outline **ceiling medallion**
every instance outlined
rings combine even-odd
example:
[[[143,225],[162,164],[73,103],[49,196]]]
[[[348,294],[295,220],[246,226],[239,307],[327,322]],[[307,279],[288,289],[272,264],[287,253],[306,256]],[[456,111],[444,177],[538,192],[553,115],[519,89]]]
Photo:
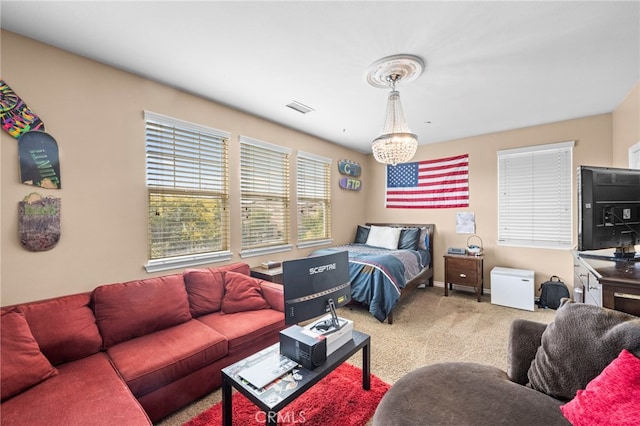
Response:
[[[388,56],[377,61],[370,65],[367,72],[367,82],[372,86],[378,88],[387,88],[390,86],[388,78],[392,75],[397,75],[399,82],[404,85],[418,78],[422,73],[424,69],[424,61],[418,56],[404,54]],[[400,84],[396,83],[397,87]]]

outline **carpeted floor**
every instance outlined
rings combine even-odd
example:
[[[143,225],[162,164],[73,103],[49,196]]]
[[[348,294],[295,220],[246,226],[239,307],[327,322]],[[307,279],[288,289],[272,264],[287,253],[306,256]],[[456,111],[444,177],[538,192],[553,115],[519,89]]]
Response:
[[[409,371],[424,365],[448,361],[476,362],[506,369],[506,353],[508,332],[511,321],[516,318],[523,318],[544,323],[552,322],[555,310],[537,310],[533,312],[491,305],[489,295],[485,295],[482,302],[478,303],[473,293],[462,291],[451,291],[448,298],[443,296],[443,287],[416,289],[396,307],[393,325],[379,322],[362,307],[344,307],[339,310],[339,316],[353,320],[355,329],[371,335],[371,372],[390,385]],[[158,426],[179,426],[221,400],[219,389],[159,422]],[[361,367],[361,352],[349,359],[351,364]]]

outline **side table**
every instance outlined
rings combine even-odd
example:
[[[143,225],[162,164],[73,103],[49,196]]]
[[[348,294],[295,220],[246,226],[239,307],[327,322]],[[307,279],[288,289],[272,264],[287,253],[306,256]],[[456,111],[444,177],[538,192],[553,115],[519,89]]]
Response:
[[[454,255],[448,254],[444,255],[445,267],[445,272],[444,295],[447,296],[450,289],[452,289],[452,284],[474,287],[477,297],[478,302],[481,302],[481,297],[483,294],[483,256],[463,255]]]
[[[283,280],[282,267],[279,267],[268,269],[259,266],[257,267],[251,268],[250,273],[252,277],[280,284],[283,284]]]

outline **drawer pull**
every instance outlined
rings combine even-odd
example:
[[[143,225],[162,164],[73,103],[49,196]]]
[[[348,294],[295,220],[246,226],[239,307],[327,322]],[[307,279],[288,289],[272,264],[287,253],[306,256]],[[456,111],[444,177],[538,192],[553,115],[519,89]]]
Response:
[[[461,273],[460,276],[462,278],[466,278],[466,274]]]

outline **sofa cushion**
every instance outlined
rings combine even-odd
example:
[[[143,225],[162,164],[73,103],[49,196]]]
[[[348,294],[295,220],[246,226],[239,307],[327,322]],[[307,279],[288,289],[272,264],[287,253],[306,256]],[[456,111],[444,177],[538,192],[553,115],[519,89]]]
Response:
[[[31,332],[23,314],[15,310],[2,315],[0,319],[0,364],[1,400],[3,401],[43,381],[56,375],[57,371],[41,352],[38,345]]]
[[[265,299],[272,309],[284,312],[284,296],[283,285],[267,281],[262,280],[260,284],[261,284],[262,294]]]
[[[102,345],[102,338],[99,333],[94,314],[90,304],[91,293],[83,293],[20,305],[20,309],[24,314],[31,330],[43,353],[49,360],[54,365],[79,359],[100,352]]]
[[[80,425],[103,426],[132,426],[151,425],[151,422],[139,403],[115,370],[104,352],[101,352],[72,362],[63,364],[57,367],[59,374],[2,403],[2,425],[36,425],[59,426]]]
[[[528,371],[541,343],[542,335],[546,328],[547,324],[519,318],[517,318],[512,321],[510,326],[507,350],[507,373],[510,379],[516,383],[523,385],[528,384]]]
[[[549,324],[542,335],[541,344],[528,372],[529,383],[532,388],[566,401],[571,400],[579,389],[584,389],[589,382],[601,373],[603,369],[615,359],[622,350],[626,349],[638,356],[640,355],[640,318],[621,312],[579,303],[567,303],[558,309],[553,322]]]
[[[258,346],[260,341],[274,341],[273,338],[277,339],[279,335],[279,331],[285,328],[284,316],[283,312],[270,309],[264,309],[256,311],[248,311],[231,314],[223,314],[219,312],[199,317],[198,320],[222,334],[228,341],[228,352],[230,357],[239,352],[249,348]]]
[[[192,319],[182,274],[175,274],[124,283],[99,286],[93,292],[94,309],[97,323],[103,338],[105,348],[130,339],[148,334],[180,324]]]
[[[247,311],[266,309],[270,308],[270,304],[263,298],[260,280],[237,272],[228,271],[224,273],[225,291],[221,306],[221,312],[225,314]]]
[[[570,426],[569,422],[565,419],[559,409],[561,402],[534,390],[510,381],[505,373],[496,367],[474,363],[448,362],[424,366],[410,372],[395,382],[379,403],[372,421],[373,426],[418,426],[465,425],[482,426],[511,425],[555,425]]]
[[[612,426],[619,426],[636,424],[640,418],[640,359],[635,356],[627,350],[623,350],[617,358],[603,370],[603,372],[589,383],[584,390],[578,390],[575,398],[561,407],[563,415],[575,426],[605,425]]]
[[[227,355],[227,340],[219,333],[196,320],[192,320],[185,323],[126,341],[110,347],[107,352],[119,372],[134,394],[139,397],[187,375]]]
[[[188,269],[183,272],[184,279],[189,301],[191,314],[195,317],[221,310],[221,304],[224,293],[224,278],[221,272],[214,269],[205,268],[203,269]]]

